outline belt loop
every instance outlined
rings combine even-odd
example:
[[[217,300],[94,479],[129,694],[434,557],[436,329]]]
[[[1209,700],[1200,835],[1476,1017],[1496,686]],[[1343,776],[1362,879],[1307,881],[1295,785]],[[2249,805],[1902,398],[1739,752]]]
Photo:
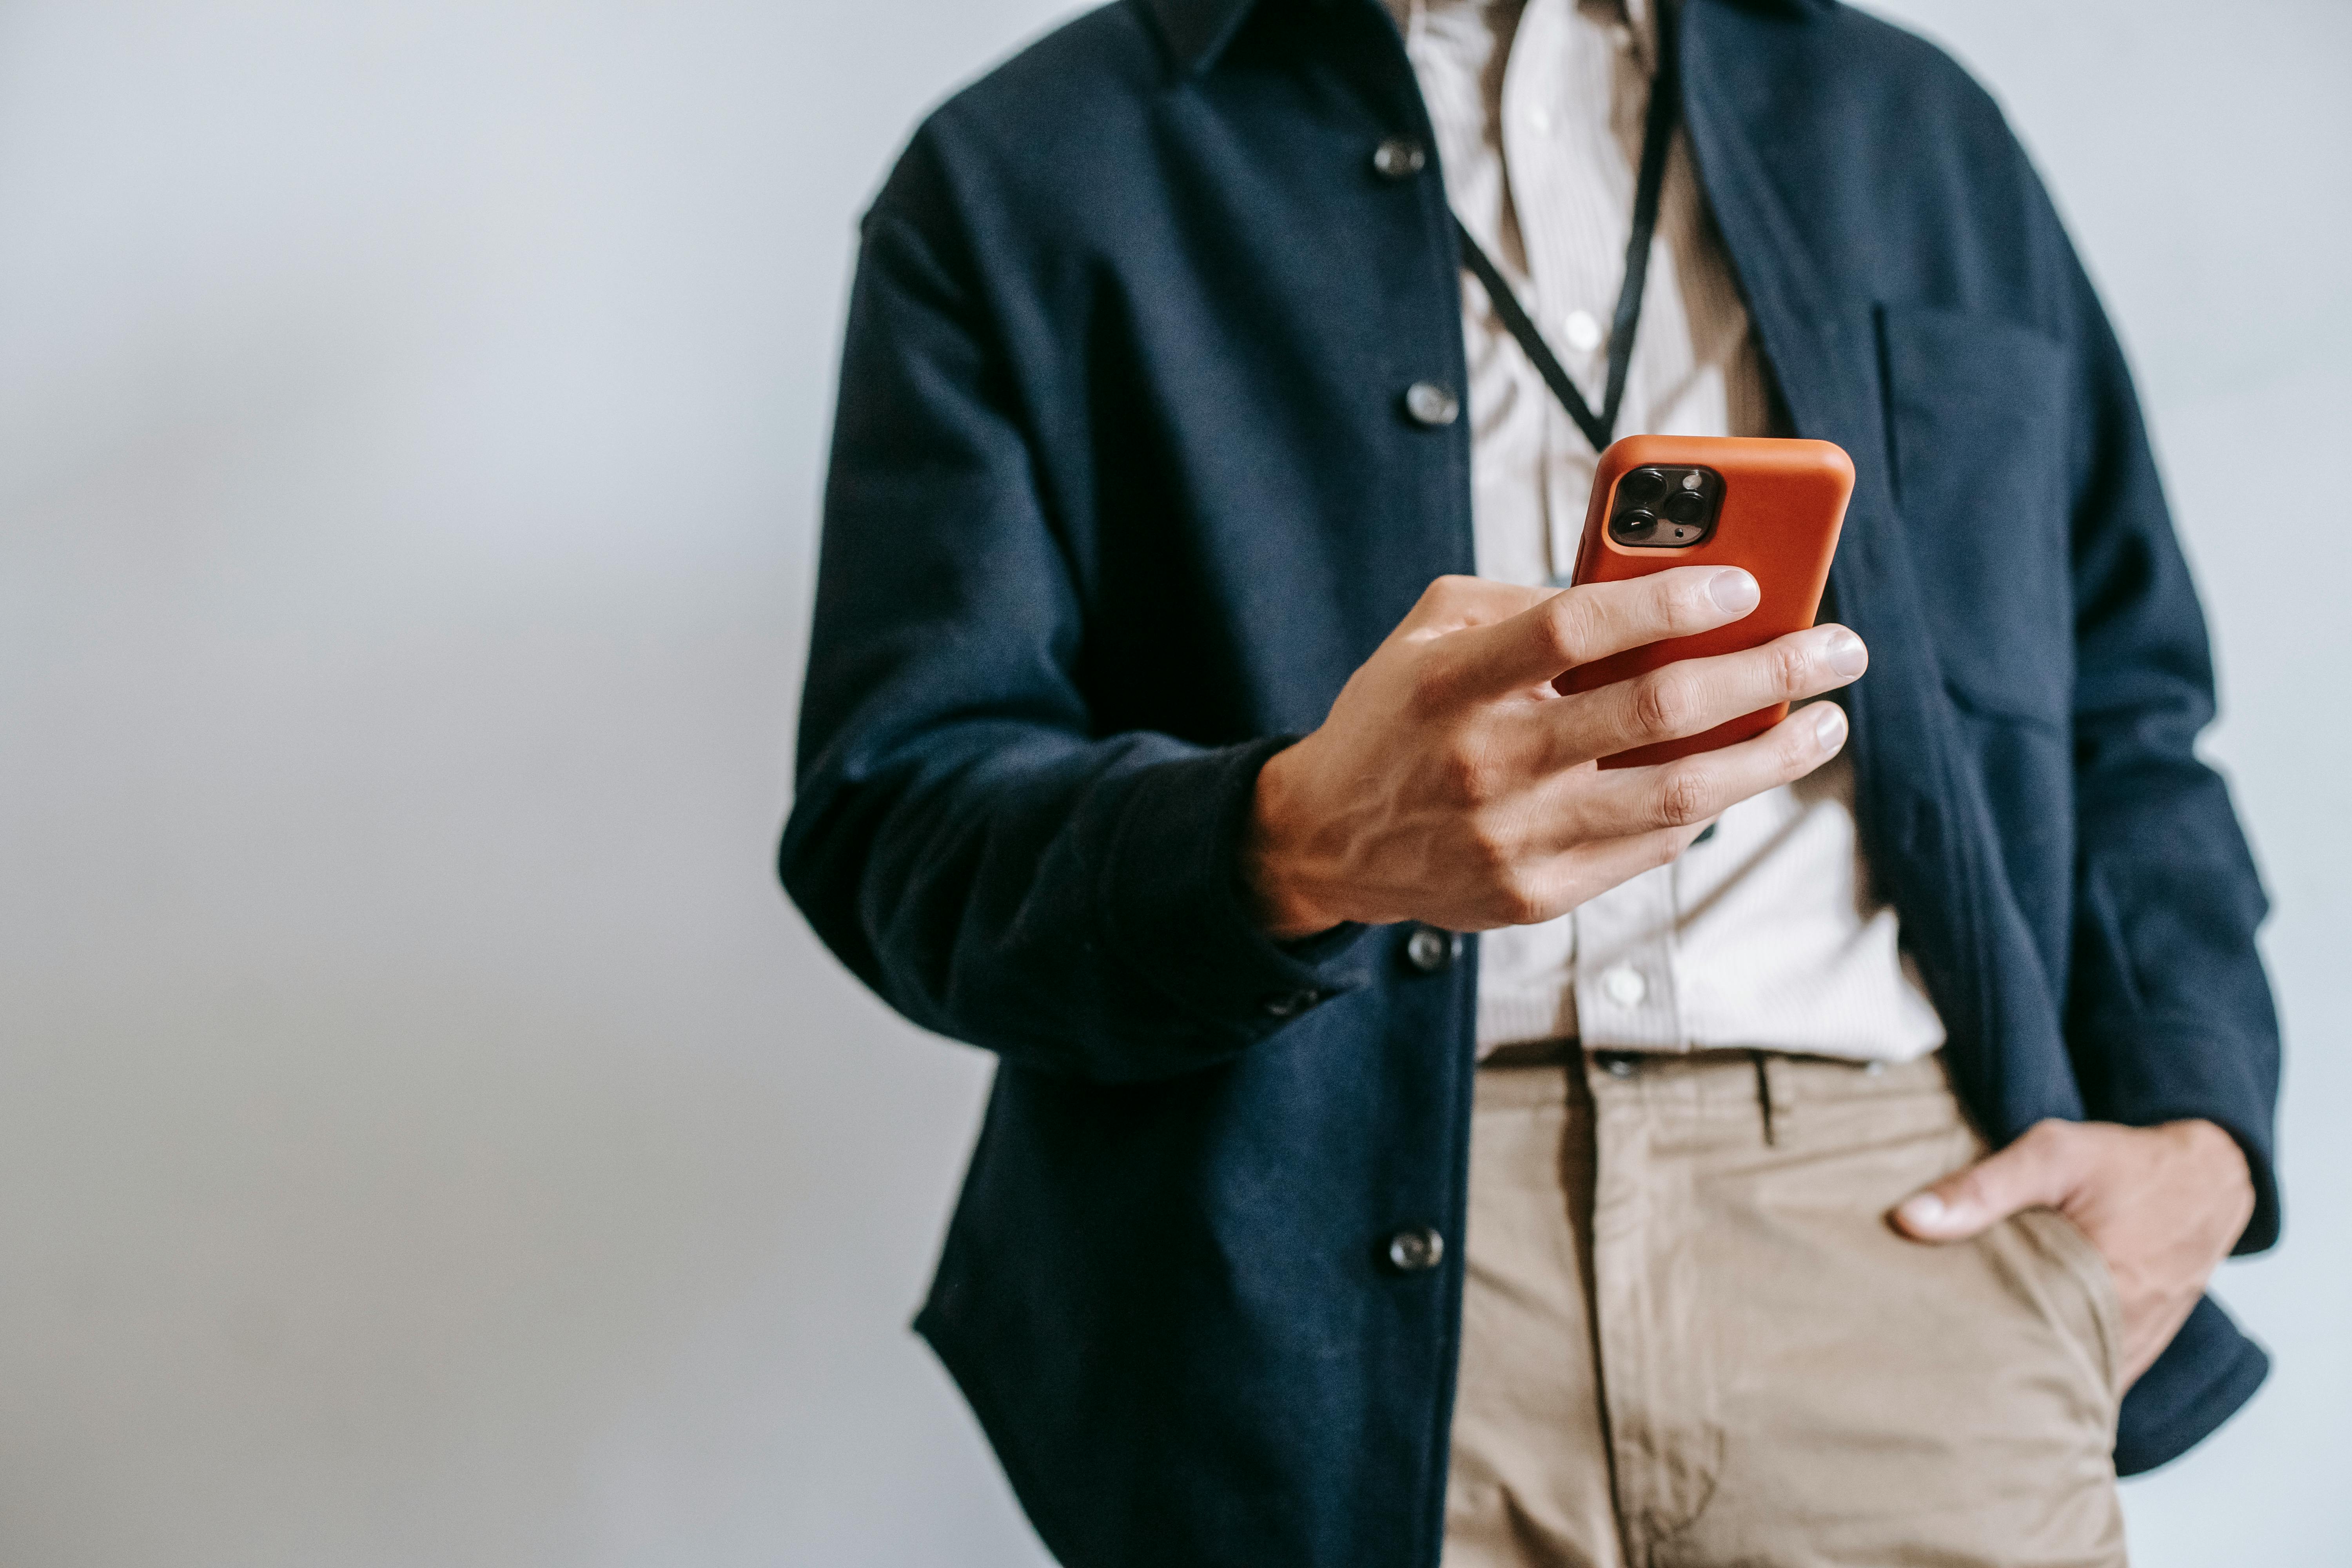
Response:
[[[1751,1050],[1749,1054],[1754,1066],[1764,1143],[1768,1146],[1776,1146],[1774,1110],[1767,1055],[1763,1050]]]

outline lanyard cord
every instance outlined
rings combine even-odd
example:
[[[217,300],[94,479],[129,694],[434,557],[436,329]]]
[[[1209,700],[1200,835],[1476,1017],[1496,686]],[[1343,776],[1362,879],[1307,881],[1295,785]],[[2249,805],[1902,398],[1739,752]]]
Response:
[[[1454,224],[1465,263],[1478,279],[1499,317],[1597,453],[1610,445],[1620,413],[1642,301],[1680,91],[1675,0],[1653,0],[1657,15],[1658,58],[1646,113],[1644,135],[1623,279],[1609,337],[1608,375],[1603,408],[1596,416],[1496,267],[1456,216]]]

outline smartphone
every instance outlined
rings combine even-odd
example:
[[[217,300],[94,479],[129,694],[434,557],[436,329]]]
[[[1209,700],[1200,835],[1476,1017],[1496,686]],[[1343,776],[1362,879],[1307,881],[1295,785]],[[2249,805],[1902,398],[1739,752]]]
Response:
[[[1747,650],[1814,624],[1855,479],[1849,455],[1833,443],[1811,439],[1707,437],[1643,435],[1618,439],[1601,456],[1571,582],[1576,584],[1622,581],[1680,566],[1729,566],[1747,570],[1759,584],[1760,602],[1750,615],[1719,628],[1630,649],[1569,670],[1553,682],[1563,694],[1597,689],[1682,659]],[[1789,705],[1781,702],[1686,737],[1629,750],[1600,760],[1603,769],[1646,765],[1717,749],[1761,733],[1785,717]]]

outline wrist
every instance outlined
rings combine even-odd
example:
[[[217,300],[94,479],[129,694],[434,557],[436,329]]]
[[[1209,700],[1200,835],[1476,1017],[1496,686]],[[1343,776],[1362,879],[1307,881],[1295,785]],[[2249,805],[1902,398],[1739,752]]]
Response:
[[[2252,1189],[2252,1168],[2243,1149],[2234,1135],[2209,1119],[2192,1118],[2168,1124],[2180,1142],[2200,1163],[2226,1181],[2243,1184],[2250,1194]]]
[[[1297,745],[1275,753],[1259,771],[1241,848],[1240,880],[1253,916],[1261,930],[1276,941],[1288,942],[1313,936],[1342,923],[1344,916],[1323,906],[1308,890],[1304,844],[1307,838],[1297,787]]]

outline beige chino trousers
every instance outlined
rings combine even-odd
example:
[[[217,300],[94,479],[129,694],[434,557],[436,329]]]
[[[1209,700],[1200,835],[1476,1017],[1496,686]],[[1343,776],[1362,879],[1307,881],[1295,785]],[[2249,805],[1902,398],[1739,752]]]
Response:
[[[1583,1057],[1571,1047],[1547,1061],[1488,1064],[1476,1072],[1463,1335],[1447,1500],[1444,1568],[1871,1568],[2120,1564],[2126,1560],[2112,1459],[2120,1330],[2112,1279],[2085,1237],[2054,1211],[2030,1210],[1973,1242],[1927,1247],[1895,1235],[1884,1216],[1897,1201],[1982,1152],[1936,1058],[1889,1067],[1734,1051],[1661,1058]]]

